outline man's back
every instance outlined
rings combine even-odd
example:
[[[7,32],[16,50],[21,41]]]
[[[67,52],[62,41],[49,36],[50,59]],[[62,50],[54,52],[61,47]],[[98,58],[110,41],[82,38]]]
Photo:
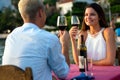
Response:
[[[61,55],[61,47],[58,38],[52,34],[51,34],[48,32],[38,28],[36,25],[29,23],[25,23],[23,26],[16,29],[9,35],[6,41],[5,49],[3,57],[3,63],[1,64],[11,64],[16,65],[24,69],[26,68],[24,67],[30,67],[32,68],[34,80],[50,80],[52,79],[51,74],[51,70],[54,70],[58,77],[65,77],[67,75],[68,71],[68,66],[65,62],[65,59],[63,55]],[[63,71],[60,73],[61,69]],[[59,71],[58,69],[59,67]]]

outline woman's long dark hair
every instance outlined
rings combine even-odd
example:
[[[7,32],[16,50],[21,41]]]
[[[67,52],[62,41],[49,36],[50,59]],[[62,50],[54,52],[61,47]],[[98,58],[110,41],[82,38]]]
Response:
[[[93,8],[97,13],[99,18],[100,18],[99,22],[100,26],[105,28],[108,27],[107,21],[106,21],[104,12],[101,6],[96,3],[92,3],[92,4],[87,5],[85,9],[86,11],[86,8]],[[81,30],[85,31],[90,29],[88,25],[86,25],[84,20],[83,18],[82,26]]]

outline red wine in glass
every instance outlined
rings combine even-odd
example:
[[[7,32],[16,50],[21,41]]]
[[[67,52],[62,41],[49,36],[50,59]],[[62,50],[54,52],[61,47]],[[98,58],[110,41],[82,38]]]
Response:
[[[65,16],[58,16],[57,21],[57,25],[60,31],[61,29],[62,31],[66,29],[67,27],[67,20]]]
[[[66,26],[58,26],[59,29],[63,31],[64,30],[68,27]]]
[[[75,26],[79,27],[79,24],[72,24],[70,25]]]

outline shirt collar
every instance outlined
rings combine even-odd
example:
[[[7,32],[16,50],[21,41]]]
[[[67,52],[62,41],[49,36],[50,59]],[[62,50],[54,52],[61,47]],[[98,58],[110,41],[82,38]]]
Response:
[[[23,27],[28,27],[35,28],[39,28],[40,29],[36,24],[32,23],[25,23],[24,22]]]

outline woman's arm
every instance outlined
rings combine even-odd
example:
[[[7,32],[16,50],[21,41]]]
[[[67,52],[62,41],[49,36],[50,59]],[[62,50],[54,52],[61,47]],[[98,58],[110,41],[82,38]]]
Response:
[[[106,42],[106,50],[107,48],[106,53],[106,58],[101,60],[95,61],[93,61],[93,64],[96,65],[113,65],[115,61],[116,51],[115,37],[115,35],[113,29],[109,28],[106,28],[103,33],[104,38]]]
[[[77,27],[72,27],[69,32],[71,41],[72,48],[72,52],[73,58],[75,63],[78,64],[78,56],[77,45],[75,37],[77,33],[78,29]]]
[[[80,43],[82,42],[80,41],[81,39],[80,39],[80,35],[84,35],[84,40],[86,40],[86,37],[87,37],[87,32],[86,31],[79,31],[79,37],[78,37],[78,40],[76,41],[75,36],[76,36],[76,34],[78,34],[77,32],[78,31],[78,28],[77,27],[72,27],[70,30],[69,33],[70,34],[70,38],[71,38],[71,44],[72,44],[72,55],[73,55],[74,62],[78,65],[79,64],[78,55],[79,55],[79,52],[78,52],[79,50],[78,49],[80,48]],[[77,42],[78,41],[78,42]]]

